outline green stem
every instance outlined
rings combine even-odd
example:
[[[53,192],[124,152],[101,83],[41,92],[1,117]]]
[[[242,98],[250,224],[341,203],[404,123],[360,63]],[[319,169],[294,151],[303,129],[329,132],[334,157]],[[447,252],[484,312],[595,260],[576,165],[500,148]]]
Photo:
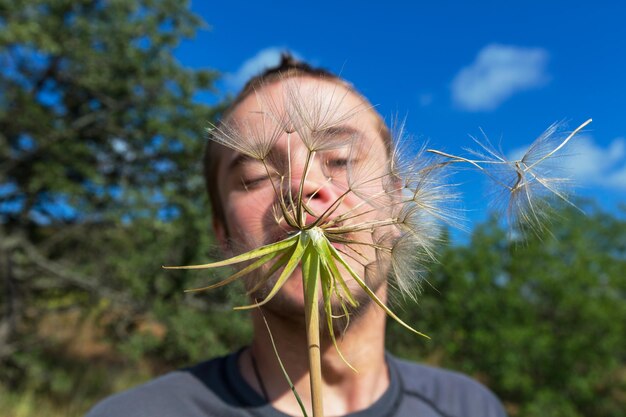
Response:
[[[307,346],[309,363],[311,391],[312,413],[313,417],[323,417],[321,356],[320,341],[319,310],[318,303],[319,259],[318,254],[309,246],[303,258],[303,287],[305,303],[305,313],[307,340]]]
[[[301,227],[305,226],[305,224],[302,205],[303,205],[302,197],[305,183],[309,172],[312,159],[316,156],[314,151],[309,151],[307,154],[304,167],[302,176],[300,180],[299,188],[296,203],[296,213],[298,221]]]

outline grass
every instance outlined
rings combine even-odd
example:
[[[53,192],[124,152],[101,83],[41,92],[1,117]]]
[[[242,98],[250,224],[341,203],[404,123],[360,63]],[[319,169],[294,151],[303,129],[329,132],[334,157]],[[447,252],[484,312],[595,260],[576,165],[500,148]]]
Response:
[[[0,377],[0,417],[35,417],[44,414],[51,417],[65,417],[84,416],[87,411],[100,400],[112,394],[140,384],[169,369],[167,365],[146,359],[130,360],[107,340],[102,330],[102,324],[94,314],[83,315],[78,310],[50,312],[34,330],[37,342],[37,351],[16,353],[15,360],[23,365],[28,364],[26,374],[19,379]],[[0,373],[8,372],[8,369],[0,369]],[[11,379],[15,385],[11,385]]]
[[[42,410],[45,410],[45,415],[49,417],[82,417],[99,400],[115,392],[121,391],[141,383],[153,377],[150,367],[145,365],[137,367],[125,367],[125,369],[112,369],[103,363],[90,370],[87,378],[76,375],[77,380],[82,380],[83,384],[76,384],[80,388],[72,394],[72,399],[61,399],[57,396],[52,394],[39,392],[37,388],[28,386],[23,389],[15,391],[0,383],[0,417],[38,417],[42,415]],[[107,384],[101,384],[102,378],[106,378]]]

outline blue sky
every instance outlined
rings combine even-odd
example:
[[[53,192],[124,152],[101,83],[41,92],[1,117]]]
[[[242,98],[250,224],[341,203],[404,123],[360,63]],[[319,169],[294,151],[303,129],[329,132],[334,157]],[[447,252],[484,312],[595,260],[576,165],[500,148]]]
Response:
[[[609,211],[626,200],[626,2],[535,1],[515,2],[418,2],[316,1],[302,6],[292,2],[195,2],[191,7],[212,27],[180,46],[176,54],[184,66],[213,68],[223,74],[218,94],[201,96],[203,100],[214,101],[237,90],[247,78],[263,67],[277,62],[280,51],[288,50],[315,64],[340,73],[368,97],[384,117],[407,116],[407,130],[420,141],[427,141],[431,147],[455,153],[472,144],[469,135],[481,137],[481,128],[493,143],[510,156],[528,145],[554,122],[565,122],[565,127],[572,130],[589,118],[595,119],[572,143],[562,164],[572,173],[577,185],[574,194],[595,198]],[[489,182],[471,174],[454,179],[463,183],[464,204],[470,219],[481,219],[484,212],[484,193],[489,187]]]

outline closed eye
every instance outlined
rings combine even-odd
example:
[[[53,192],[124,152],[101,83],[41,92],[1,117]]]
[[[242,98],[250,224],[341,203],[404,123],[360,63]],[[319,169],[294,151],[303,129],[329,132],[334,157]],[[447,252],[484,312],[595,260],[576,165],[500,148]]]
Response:
[[[262,185],[263,182],[269,179],[267,175],[262,175],[264,176],[250,177],[241,177],[241,183],[243,187],[247,190],[256,188]]]
[[[326,166],[332,169],[333,168],[341,168],[346,167],[350,164],[350,159],[348,158],[333,158],[326,160]]]

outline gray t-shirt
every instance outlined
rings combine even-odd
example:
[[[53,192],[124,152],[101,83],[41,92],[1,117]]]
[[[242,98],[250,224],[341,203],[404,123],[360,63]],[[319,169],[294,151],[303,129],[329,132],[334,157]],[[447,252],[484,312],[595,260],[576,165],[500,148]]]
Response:
[[[174,371],[128,391],[111,396],[95,406],[85,417],[287,417],[287,415],[275,409],[255,391],[241,376],[237,365],[239,352],[204,362],[190,368]],[[468,377],[458,373],[408,362],[387,355],[390,383],[385,393],[369,408],[350,414],[349,417],[403,417],[408,416],[431,417],[502,417],[507,416],[500,402],[488,389]]]

